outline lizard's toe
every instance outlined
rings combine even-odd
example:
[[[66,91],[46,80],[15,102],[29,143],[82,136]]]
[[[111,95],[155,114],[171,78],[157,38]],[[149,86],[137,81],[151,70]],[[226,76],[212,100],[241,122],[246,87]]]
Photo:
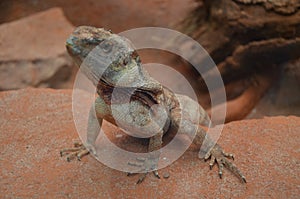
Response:
[[[80,161],[82,157],[88,154],[89,154],[89,149],[86,148],[83,144],[78,142],[74,142],[74,147],[72,148],[66,148],[61,150],[60,153],[61,157],[66,156],[67,161],[69,162],[73,159],[77,157],[78,160]]]
[[[218,173],[220,178],[222,178],[223,173],[224,163],[223,164],[224,159],[222,158],[218,158],[216,159],[219,170]]]
[[[89,150],[87,149],[80,149],[82,150],[78,151],[77,156],[77,158],[80,162],[81,160],[81,158],[89,153]]]
[[[211,156],[211,151],[210,151],[206,153],[204,159],[206,162]]]
[[[215,160],[216,160],[214,156],[212,156],[209,164],[210,168],[210,171],[212,169],[215,164]]]
[[[158,178],[159,180],[160,178],[159,174],[157,170],[154,170],[153,172],[154,176]]]
[[[148,173],[149,172],[145,173],[142,173],[139,178],[136,184],[139,184],[143,182],[146,177]]]
[[[222,153],[225,157],[226,157],[230,159],[234,160],[234,154],[224,152],[223,150]]]

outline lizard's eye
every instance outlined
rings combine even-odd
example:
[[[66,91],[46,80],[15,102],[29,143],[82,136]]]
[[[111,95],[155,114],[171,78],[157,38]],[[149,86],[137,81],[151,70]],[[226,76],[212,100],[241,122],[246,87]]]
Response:
[[[113,46],[112,42],[109,41],[105,41],[101,43],[100,46],[102,50],[106,53],[108,53],[112,50],[112,46]]]

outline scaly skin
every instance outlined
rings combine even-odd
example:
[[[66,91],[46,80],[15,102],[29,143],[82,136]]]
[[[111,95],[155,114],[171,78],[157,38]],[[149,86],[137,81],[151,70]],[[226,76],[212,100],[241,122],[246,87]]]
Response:
[[[61,155],[67,154],[68,161],[75,156],[79,159],[90,152],[96,153],[94,144],[99,132],[99,127],[104,119],[113,124],[118,125],[137,136],[141,136],[150,137],[148,148],[149,152],[155,151],[155,155],[147,158],[142,166],[143,173],[140,177],[137,183],[141,183],[144,179],[149,171],[153,171],[154,175],[159,178],[157,170],[157,164],[160,153],[159,150],[162,146],[162,138],[164,134],[172,130],[176,130],[180,133],[186,134],[190,136],[196,135],[193,141],[200,146],[203,142],[204,138],[209,139],[206,133],[198,124],[208,126],[210,120],[206,113],[200,105],[189,97],[183,95],[179,95],[174,93],[149,76],[142,66],[140,59],[130,42],[126,39],[103,29],[85,26],[81,26],[76,29],[67,41],[66,46],[69,53],[79,67],[83,62],[85,67],[81,69],[97,88],[98,96],[90,112],[87,133],[87,140],[84,146],[78,143],[75,148],[62,150]],[[233,155],[225,153],[217,143],[212,149],[204,152],[206,154],[205,159],[211,159],[209,164],[211,168],[216,162],[219,168],[219,176],[222,177],[222,172],[224,165],[245,183],[245,178],[236,166],[226,158],[233,158]],[[131,165],[137,165],[132,162]]]

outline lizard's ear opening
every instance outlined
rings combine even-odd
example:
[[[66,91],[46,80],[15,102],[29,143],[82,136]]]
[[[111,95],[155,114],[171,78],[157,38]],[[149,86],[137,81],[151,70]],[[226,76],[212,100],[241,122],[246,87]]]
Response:
[[[125,66],[131,61],[130,58],[131,57],[126,57],[123,61],[123,66]]]
[[[138,63],[141,63],[141,60],[136,50],[135,50],[131,53],[131,57]]]

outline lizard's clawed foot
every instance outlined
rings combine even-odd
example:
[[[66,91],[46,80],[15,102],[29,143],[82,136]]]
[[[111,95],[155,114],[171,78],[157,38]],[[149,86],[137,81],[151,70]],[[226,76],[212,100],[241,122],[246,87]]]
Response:
[[[95,148],[92,146],[88,145],[87,147],[82,144],[83,143],[78,142],[74,142],[74,146],[75,147],[71,148],[62,149],[60,152],[61,157],[64,156],[66,156],[67,161],[69,162],[76,157],[80,161],[83,156],[88,155],[91,151],[94,154],[96,154]]]
[[[145,172],[147,173],[141,173],[137,182],[135,183],[138,184],[142,183],[148,174],[150,172]],[[160,177],[157,170],[153,171],[154,176],[158,178],[159,180],[160,178]],[[127,173],[127,177],[128,176],[134,175],[139,173]]]
[[[139,173],[141,173],[139,178],[137,182],[137,184],[139,184],[143,182],[150,170],[151,172],[151,169],[155,177],[157,177],[159,180],[160,178],[160,177],[157,170],[158,158],[137,158],[137,161],[135,162],[128,162],[129,165],[141,168],[139,171]],[[129,173],[127,174],[128,176],[133,175],[138,173]]]
[[[211,150],[211,151],[206,154],[204,158],[205,161],[209,159],[210,157],[210,164],[209,162],[210,169],[217,163],[219,170],[219,177],[222,178],[224,165],[228,170],[229,170],[232,172],[241,179],[242,182],[246,183],[246,180],[244,176],[238,168],[231,162],[227,159],[231,159],[234,160],[234,158],[233,154],[227,153],[224,152],[222,148],[218,145],[215,145]]]

